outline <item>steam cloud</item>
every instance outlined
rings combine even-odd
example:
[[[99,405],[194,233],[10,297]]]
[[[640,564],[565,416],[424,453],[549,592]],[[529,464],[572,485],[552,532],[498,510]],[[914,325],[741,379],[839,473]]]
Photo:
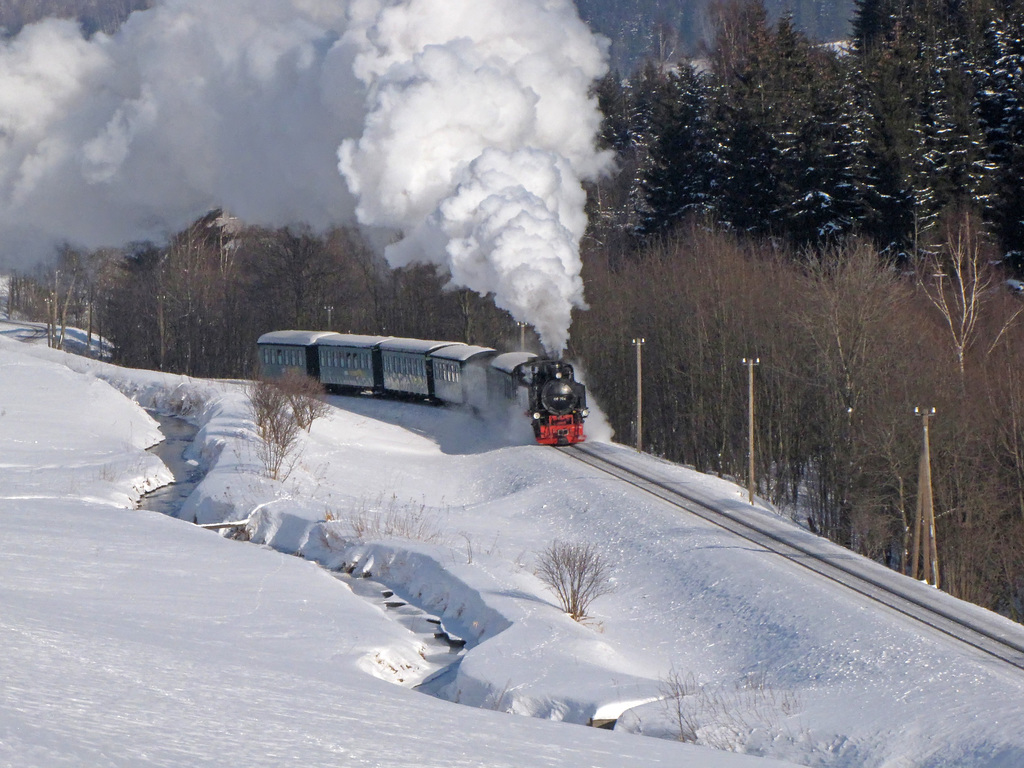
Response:
[[[319,228],[351,222],[399,232],[402,238],[384,252],[393,267],[416,261],[435,264],[457,285],[494,296],[496,304],[536,328],[549,352],[561,352],[567,342],[571,308],[584,306],[578,248],[586,224],[581,181],[598,176],[610,162],[593,144],[600,118],[588,87],[605,69],[603,48],[579,19],[571,0],[165,0],[154,9],[133,14],[117,34],[84,39],[73,23],[47,19],[0,45],[0,262],[21,264],[47,256],[60,241],[91,248],[165,237],[211,208],[222,206],[247,222],[272,226],[304,222]]]

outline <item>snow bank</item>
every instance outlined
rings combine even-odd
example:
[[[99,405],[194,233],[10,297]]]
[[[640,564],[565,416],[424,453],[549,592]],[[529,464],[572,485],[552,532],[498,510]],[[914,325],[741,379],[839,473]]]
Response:
[[[740,768],[762,763],[632,736],[557,725],[449,704],[405,689],[408,666],[426,663],[424,642],[318,565],[265,548],[238,543],[155,513],[128,510],[140,476],[157,483],[163,475],[143,449],[159,437],[147,413],[93,374],[128,382],[141,399],[156,398],[161,379],[171,394],[182,382],[150,372],[115,372],[47,350],[37,350],[0,340],[0,447],[3,457],[0,503],[0,673],[0,765],[23,768],[71,765],[152,766],[183,765],[385,765],[394,768],[447,765],[615,767],[638,757],[646,765],[677,766],[681,760],[714,768]],[[233,387],[198,383],[197,389],[213,395],[201,409],[207,443],[224,442],[213,467],[226,466],[247,434]],[[100,471],[140,463],[139,472]],[[91,374],[73,372],[68,366],[88,368]]]
[[[209,474],[186,505],[184,517],[204,521],[248,519],[247,535],[264,548],[239,544],[161,517],[98,514],[96,505],[68,496],[47,510],[62,532],[52,548],[30,521],[43,507],[21,490],[1,502],[14,524],[0,534],[5,552],[30,551],[33,561],[0,557],[3,600],[18,610],[0,615],[0,631],[19,696],[29,703],[20,709],[0,704],[0,756],[10,743],[15,754],[68,755],[87,763],[115,743],[116,763],[172,762],[197,744],[213,763],[273,764],[285,760],[418,764],[556,765],[694,764],[718,768],[749,763],[741,756],[686,749],[672,738],[827,768],[906,765],[987,768],[1019,765],[1024,752],[1024,680],[920,625],[890,613],[788,562],[543,447],[505,444],[470,415],[418,405],[337,398],[330,416],[315,423],[286,482],[265,479],[250,447],[253,435],[238,384],[196,382],[65,359],[90,374],[55,373],[56,354],[46,350],[14,353],[6,346],[7,359],[69,383],[61,398],[80,398],[78,389],[116,394],[88,377],[100,376],[143,401],[193,402],[181,388],[200,393],[190,417],[202,426],[195,450],[209,461]],[[554,540],[589,542],[612,564],[615,591],[596,600],[588,623],[569,621],[535,573],[537,555]],[[612,446],[607,447],[741,514],[770,514],[744,505],[742,488]],[[473,707],[458,707],[407,691],[447,658],[421,628],[427,616],[467,643],[456,667],[429,685],[441,695]],[[617,730],[663,737],[640,739],[539,722],[544,719],[581,722],[618,716]],[[63,406],[56,412],[88,450],[110,438],[86,439],[86,415]],[[71,734],[32,725],[46,707],[56,707]],[[40,659],[38,626],[45,637],[56,613],[68,620]],[[25,466],[39,462],[26,445],[10,440],[5,447]],[[45,562],[68,546],[76,556],[49,575]],[[242,725],[213,741],[203,733],[209,722],[227,728],[233,717]],[[54,595],[40,602],[17,596],[34,582]],[[38,409],[29,419],[51,423],[38,397],[18,406]],[[170,713],[187,713],[180,737],[171,737]],[[122,708],[103,696],[113,686],[129,691]],[[37,691],[19,671],[42,665]],[[156,725],[144,734],[131,712],[141,712]],[[131,430],[133,457],[150,438]],[[122,719],[98,724],[92,706]],[[108,410],[126,409],[144,421],[138,407],[124,401]],[[66,662],[55,648],[85,648]],[[384,590],[409,608],[387,608]],[[111,645],[100,621],[116,624]],[[62,596],[63,584],[76,584],[75,597]],[[530,715],[510,719],[487,709]],[[54,464],[56,445],[41,460]]]

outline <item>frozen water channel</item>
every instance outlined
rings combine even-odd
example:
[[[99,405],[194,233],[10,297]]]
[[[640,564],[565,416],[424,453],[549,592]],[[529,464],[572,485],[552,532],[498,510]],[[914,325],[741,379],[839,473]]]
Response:
[[[466,642],[444,629],[439,619],[411,602],[398,596],[384,584],[369,578],[365,574],[354,576],[343,571],[333,574],[347,585],[355,594],[372,603],[383,607],[391,618],[419,637],[423,647],[422,656],[425,663],[421,678],[411,677],[401,682],[424,693],[445,699],[444,687],[452,680],[464,653]],[[159,457],[172,473],[175,481],[143,496],[138,507],[180,519],[185,502],[205,475],[198,462],[188,456],[199,429],[184,419],[149,410],[165,439],[149,451]]]

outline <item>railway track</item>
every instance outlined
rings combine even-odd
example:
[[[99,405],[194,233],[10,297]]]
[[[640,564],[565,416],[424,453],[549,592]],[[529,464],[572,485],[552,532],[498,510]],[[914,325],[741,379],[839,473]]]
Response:
[[[814,572],[900,614],[911,618],[1024,673],[1024,627],[977,607],[954,599],[947,595],[834,545],[806,531],[754,511],[746,505],[735,505],[736,509],[725,509],[667,471],[663,473],[646,458],[605,444],[577,444],[559,450],[564,454],[614,477]]]

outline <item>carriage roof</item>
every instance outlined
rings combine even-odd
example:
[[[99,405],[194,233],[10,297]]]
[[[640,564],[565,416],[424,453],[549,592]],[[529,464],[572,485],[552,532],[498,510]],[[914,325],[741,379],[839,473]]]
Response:
[[[381,343],[380,346],[381,351],[417,354],[427,354],[443,347],[454,346],[468,346],[459,342],[439,341],[399,338],[391,338]]]
[[[339,346],[363,349],[370,349],[394,337],[386,336],[378,336],[351,334],[333,334],[331,337],[323,339],[319,343],[325,346]]]
[[[260,336],[257,343],[261,345],[306,346],[314,344],[323,343],[326,338],[340,335],[333,332],[325,331],[283,330],[269,332]]]
[[[496,354],[496,350],[486,347],[474,345],[458,344],[453,345],[440,348],[430,353],[431,358],[451,360],[461,362],[466,362],[472,358],[489,354]]]
[[[490,363],[491,367],[511,374],[519,366],[538,358],[537,354],[526,352],[509,352],[497,356]]]

